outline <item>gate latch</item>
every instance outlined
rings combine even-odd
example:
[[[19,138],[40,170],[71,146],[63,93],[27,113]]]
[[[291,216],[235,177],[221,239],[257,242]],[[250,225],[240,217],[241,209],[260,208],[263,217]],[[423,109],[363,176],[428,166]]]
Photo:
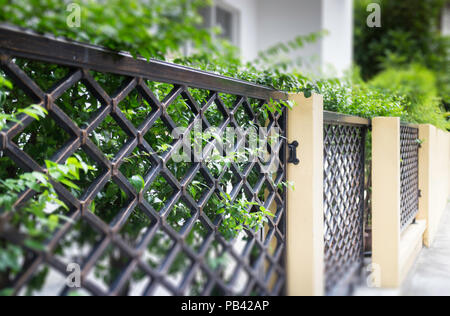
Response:
[[[289,150],[289,154],[288,163],[293,163],[291,164],[297,165],[301,162],[300,161],[297,157],[297,149],[299,145],[300,144],[296,141],[295,141],[290,144],[288,144]]]

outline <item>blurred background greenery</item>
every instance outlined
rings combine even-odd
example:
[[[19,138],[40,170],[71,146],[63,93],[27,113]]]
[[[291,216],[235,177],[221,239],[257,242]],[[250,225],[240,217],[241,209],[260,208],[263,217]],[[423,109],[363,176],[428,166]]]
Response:
[[[448,128],[448,113],[450,109],[450,37],[441,35],[441,13],[444,6],[449,4],[449,0],[412,0],[408,1],[394,0],[355,0],[355,39],[354,43],[355,63],[360,70],[361,77],[371,85],[388,93],[398,94],[406,97],[409,104],[406,109],[412,121],[422,123],[431,123],[442,128]],[[370,28],[366,26],[367,4],[376,2],[380,4],[381,8],[382,28]]]

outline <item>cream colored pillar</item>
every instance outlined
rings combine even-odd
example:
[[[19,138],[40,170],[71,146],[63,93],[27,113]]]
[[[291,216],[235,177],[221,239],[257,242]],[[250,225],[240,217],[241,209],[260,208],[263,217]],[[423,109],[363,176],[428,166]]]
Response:
[[[447,175],[449,166],[449,141],[448,137],[449,133],[438,128],[434,128],[435,132],[435,136],[432,145],[431,155],[432,159],[432,202],[432,218],[430,222],[431,231],[430,234],[430,244],[435,240],[442,223],[442,216],[443,216],[449,201],[448,190],[449,179]]]
[[[384,118],[374,118],[372,121],[372,170],[373,174],[372,193],[372,229],[373,267],[380,275],[381,287],[395,288],[400,285],[400,213],[400,163],[401,159],[400,152],[400,118]]]
[[[419,139],[423,142],[419,151],[419,188],[421,191],[421,197],[419,200],[419,212],[418,219],[427,221],[428,224],[424,234],[424,242],[425,246],[430,247],[431,245],[431,241],[430,232],[431,234],[430,226],[432,215],[433,200],[432,177],[433,172],[432,171],[433,166],[432,161],[432,152],[434,137],[436,133],[436,127],[426,124],[419,126]]]
[[[287,278],[289,295],[314,296],[324,296],[324,242],[323,187],[323,98],[319,95],[314,95],[310,98],[306,98],[301,94],[291,96],[291,100],[295,100],[296,106],[288,113],[288,142],[299,141],[298,153],[299,165],[288,164],[288,181],[294,182],[295,190],[289,190],[288,194],[287,225]]]
[[[450,158],[450,150],[449,133],[439,129],[431,125],[419,125],[419,137],[422,142],[421,148],[419,152],[419,184],[422,195],[419,205],[419,218],[426,221],[427,225],[424,237],[424,243],[427,247],[431,247],[441,224],[442,215],[448,203],[448,199],[449,175],[448,177]]]
[[[401,165],[400,118],[376,118],[372,120],[373,127],[372,138],[372,166],[373,170],[372,225],[373,240],[372,251],[373,255],[372,266],[376,275],[380,276],[380,286],[386,288],[398,288],[406,277],[414,263],[423,246],[423,237],[426,226],[426,221],[420,220],[408,227],[405,231],[401,232]]]

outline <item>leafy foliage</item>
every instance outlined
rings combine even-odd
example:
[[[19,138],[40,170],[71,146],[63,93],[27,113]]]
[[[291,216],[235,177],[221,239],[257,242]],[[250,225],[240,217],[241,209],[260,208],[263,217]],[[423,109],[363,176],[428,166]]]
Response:
[[[3,76],[0,76],[0,106],[4,104],[6,97],[6,93],[5,95],[4,89],[12,89],[12,85],[10,81],[6,80]]]
[[[27,108],[23,109],[19,109],[17,110],[17,114],[25,114],[32,117],[37,120],[38,120],[48,114],[46,110],[41,107],[37,105],[32,105]],[[6,126],[8,121],[9,122],[20,122],[18,119],[16,114],[10,114],[0,113],[0,130],[4,129]]]
[[[209,31],[196,28],[202,22],[195,9],[206,4],[204,0],[81,0],[76,1],[68,0],[0,0],[0,21],[4,21],[41,32],[66,37],[70,39],[101,45],[111,49],[128,51],[135,55],[139,54],[147,58],[157,58],[164,59],[167,54],[173,51],[177,51],[185,44],[187,38],[195,45],[204,45],[208,43]],[[81,7],[81,27],[70,27],[67,22],[68,15],[68,5],[74,3]]]
[[[235,202],[234,203],[228,194],[222,195],[223,203],[218,206],[217,214],[224,214],[224,219],[221,228],[221,232],[225,238],[230,239],[235,238],[246,228],[257,231],[262,228],[268,221],[267,216],[271,217],[275,216],[264,207],[256,203],[248,201],[244,193],[243,193],[240,199]],[[254,208],[258,208],[255,212]]]
[[[369,118],[380,116],[394,116],[406,118],[406,110],[407,102],[405,98],[392,93],[386,93],[379,89],[374,88],[361,81],[352,83],[340,80],[327,80],[319,83],[319,91],[324,97],[324,108],[330,111],[354,115]]]
[[[76,190],[80,189],[72,182],[80,178],[80,171],[87,172],[94,169],[75,157],[70,157],[63,166],[46,160],[48,174],[34,172],[21,174],[18,179],[0,179],[0,245],[0,285],[2,289],[0,295],[8,295],[12,292],[7,288],[14,277],[21,271],[23,262],[27,255],[23,247],[37,251],[42,251],[45,247],[45,241],[60,226],[62,221],[71,221],[66,215],[69,210],[65,203],[59,200],[52,183],[58,182]],[[19,195],[27,190],[33,190],[37,195],[23,204],[16,205]],[[6,235],[16,240],[17,245],[2,239]],[[32,282],[29,287],[30,291],[36,284]],[[45,273],[41,277],[41,283],[44,283]],[[36,290],[42,286],[38,284]]]
[[[355,5],[356,9],[355,16],[356,27],[355,32],[355,56],[357,64],[361,66],[363,78],[370,78],[384,69],[386,64],[391,65],[391,61],[396,59],[404,64],[408,64],[414,62],[423,64],[434,70],[440,70],[446,63],[447,54],[444,39],[440,36],[438,27],[443,6],[446,0],[414,0],[406,2],[399,0],[357,0]],[[368,4],[374,2],[379,3],[381,7],[382,28],[371,28],[367,26],[366,21],[368,15],[367,8]]]
[[[391,67],[404,67],[410,64],[421,64],[437,74],[437,83],[439,95],[448,106],[450,102],[450,38],[441,36],[439,29],[442,9],[447,0],[414,0],[410,1],[392,0],[357,0],[355,4],[355,58],[357,65],[361,67],[363,78],[367,80],[372,78],[380,72]],[[366,9],[368,4],[374,2],[379,3],[381,7],[382,28],[370,28],[365,24],[368,14]]]
[[[389,69],[379,74],[370,81],[369,85],[381,90],[384,95],[394,94],[403,95],[407,103],[407,116],[406,120],[418,123],[430,123],[444,130],[450,129],[450,122],[447,121],[441,108],[441,103],[438,95],[437,80],[435,74],[421,65],[415,64],[407,67]]]

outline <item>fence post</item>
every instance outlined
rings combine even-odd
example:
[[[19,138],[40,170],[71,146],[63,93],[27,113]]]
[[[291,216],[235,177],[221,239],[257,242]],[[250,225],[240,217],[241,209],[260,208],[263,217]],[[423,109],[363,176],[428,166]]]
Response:
[[[400,283],[400,237],[401,233],[400,200],[401,194],[400,187],[401,183],[400,178],[400,165],[401,161],[400,150],[400,118],[374,118],[372,121],[372,170],[373,174],[372,185],[372,214],[373,272],[379,274],[380,287],[397,288]]]
[[[305,98],[303,94],[291,95],[291,100],[295,101],[296,105],[288,114],[288,142],[299,141],[298,154],[300,161],[299,165],[289,164],[287,173],[289,181],[294,182],[296,190],[289,190],[288,196],[287,223],[287,273],[288,295],[319,296],[324,295],[324,237],[323,228],[324,224],[323,203],[323,97],[316,94],[309,98]]]
[[[423,124],[419,126],[419,138],[422,142],[419,152],[419,187],[421,191],[421,197],[419,200],[419,213],[418,218],[427,221],[427,227],[424,236],[424,242],[425,246],[430,247],[432,242],[430,234],[431,234],[431,229],[430,224],[432,221],[432,207],[433,203],[432,194],[433,194],[432,183],[433,168],[432,161],[432,153],[434,137],[436,133],[436,129],[433,125]]]
[[[432,125],[427,124],[419,125],[419,138],[422,142],[419,154],[419,184],[421,192],[421,198],[419,202],[419,219],[426,221],[427,225],[424,235],[424,243],[426,247],[431,247],[438,231],[441,219],[448,202],[448,194],[449,176],[447,175],[449,168],[449,154],[450,146],[448,133],[441,130]]]
[[[442,219],[448,205],[449,201],[448,189],[450,180],[448,176],[450,164],[450,133],[435,127],[433,127],[435,131],[435,139],[433,143],[432,154],[431,152],[432,158],[433,172],[434,176],[432,179],[433,186],[432,190],[433,194],[433,215],[434,219],[432,232],[430,236],[430,241],[432,244],[436,237],[442,222]]]
[[[373,194],[372,198],[373,268],[373,273],[379,276],[379,282],[378,286],[388,288],[398,288],[406,277],[423,245],[423,236],[426,226],[426,222],[421,220],[417,221],[402,232],[401,225],[401,139],[400,118],[375,118],[372,122],[373,126],[372,141]]]

